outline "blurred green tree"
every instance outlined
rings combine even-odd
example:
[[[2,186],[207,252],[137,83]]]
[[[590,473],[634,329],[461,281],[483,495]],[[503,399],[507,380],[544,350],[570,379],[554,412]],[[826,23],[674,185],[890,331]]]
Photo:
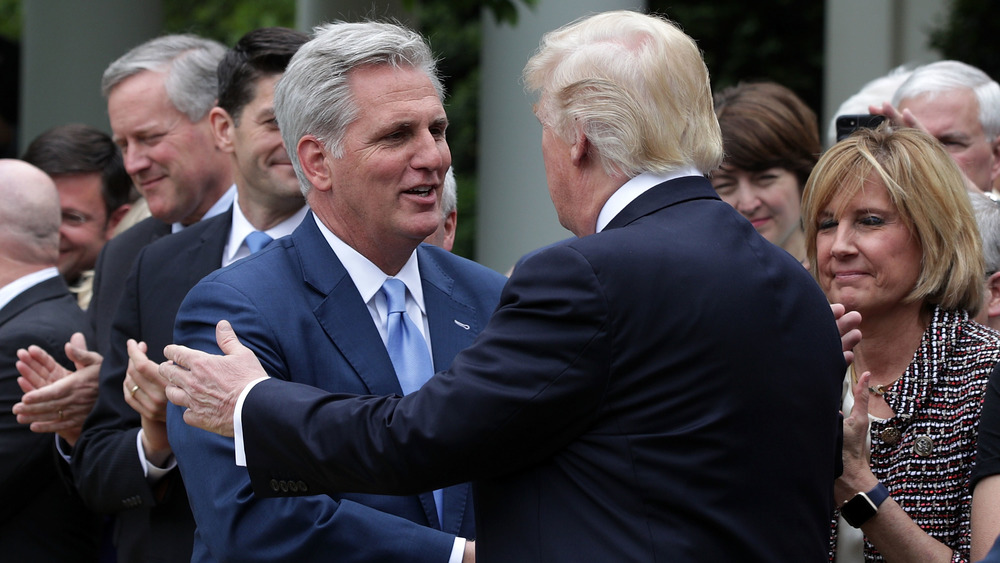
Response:
[[[990,0],[951,0],[950,5],[949,16],[941,21],[940,26],[933,30],[931,36],[931,46],[940,50],[945,58],[959,60],[980,68],[995,80],[1000,76],[1000,50],[992,48],[996,30],[1000,28],[1000,12],[995,1]]]

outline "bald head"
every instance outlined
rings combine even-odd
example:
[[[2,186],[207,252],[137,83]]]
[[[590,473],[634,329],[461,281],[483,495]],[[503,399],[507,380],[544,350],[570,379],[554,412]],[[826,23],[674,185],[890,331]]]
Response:
[[[58,194],[53,180],[38,168],[20,160],[0,159],[0,208],[0,258],[9,266],[17,264],[28,266],[48,267],[57,265],[59,249],[59,229],[61,221],[61,211]]]

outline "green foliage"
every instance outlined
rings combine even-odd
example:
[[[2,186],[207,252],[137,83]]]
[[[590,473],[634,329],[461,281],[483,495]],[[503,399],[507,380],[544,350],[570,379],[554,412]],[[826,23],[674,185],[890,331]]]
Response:
[[[996,30],[1000,28],[1000,11],[993,0],[952,0],[950,14],[931,34],[931,46],[940,50],[945,58],[963,61],[979,68],[995,79],[1000,76],[1000,51],[993,46]]]
[[[0,35],[14,41],[18,41],[21,35],[22,17],[22,13],[21,0],[0,0]]]
[[[648,0],[649,11],[662,14],[681,26],[683,30],[696,40],[703,53],[712,78],[713,90],[717,91],[742,81],[771,80],[792,89],[818,114],[822,106],[824,3],[795,0],[758,0],[750,5],[741,0],[716,0],[712,2],[685,0]]]
[[[165,33],[193,33],[217,40],[228,46],[233,44],[248,31],[261,27],[278,26],[293,27],[295,23],[296,0],[164,0],[163,4]]]

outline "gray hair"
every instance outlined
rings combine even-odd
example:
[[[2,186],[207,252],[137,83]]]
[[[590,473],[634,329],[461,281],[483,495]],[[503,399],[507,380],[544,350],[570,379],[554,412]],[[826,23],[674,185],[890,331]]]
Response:
[[[980,69],[962,62],[951,60],[945,60],[921,66],[915,69],[908,79],[899,86],[892,99],[892,104],[897,107],[902,100],[927,94],[932,96],[939,93],[963,88],[972,90],[979,104],[979,120],[986,135],[991,142],[1000,136],[1000,85]]]
[[[985,194],[969,192],[969,196],[974,211],[982,242],[983,252],[987,275],[1000,271],[1000,202]]]
[[[125,79],[145,71],[165,73],[164,83],[168,98],[178,111],[184,113],[193,123],[201,120],[216,103],[218,88],[216,76],[218,64],[227,51],[221,43],[189,34],[159,36],[133,48],[108,66],[103,75],[101,85],[102,93],[106,99],[112,90]]]
[[[349,81],[351,71],[366,65],[389,65],[396,68],[411,67],[426,74],[442,101],[444,96],[444,88],[437,74],[436,62],[428,45],[418,33],[396,24],[376,22],[347,23],[337,22],[314,28],[314,38],[301,47],[292,59],[275,89],[275,113],[285,145],[304,194],[308,194],[311,185],[303,173],[296,149],[299,140],[306,135],[312,135],[321,141],[336,159],[342,156],[344,135],[349,124],[358,117],[358,106],[351,93]]]
[[[881,106],[884,102],[892,100],[894,94],[900,85],[912,74],[912,70],[903,65],[893,69],[885,75],[874,79],[863,85],[859,91],[844,101],[833,114],[829,123],[826,141],[827,146],[831,146],[837,142],[836,121],[838,116],[853,114],[868,114],[870,105]]]
[[[457,208],[457,183],[454,174],[453,167],[448,167],[443,184],[441,209],[443,218],[446,218],[453,211]]]

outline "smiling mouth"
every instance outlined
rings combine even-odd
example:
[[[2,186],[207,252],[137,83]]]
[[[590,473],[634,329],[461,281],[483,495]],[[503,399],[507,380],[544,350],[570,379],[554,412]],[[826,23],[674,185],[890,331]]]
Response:
[[[429,195],[434,189],[430,187],[422,187],[420,188],[416,188],[405,191],[404,193],[408,194],[417,195],[421,197],[425,197]]]

